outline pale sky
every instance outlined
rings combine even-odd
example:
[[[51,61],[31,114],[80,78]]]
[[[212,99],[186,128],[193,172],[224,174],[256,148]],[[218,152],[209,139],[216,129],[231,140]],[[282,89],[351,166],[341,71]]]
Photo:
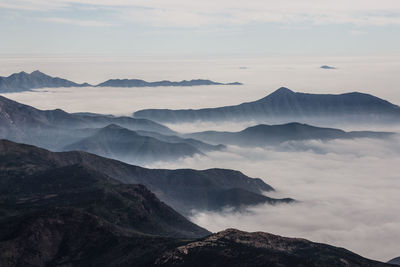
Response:
[[[0,0],[0,54],[15,53],[149,53],[238,54],[243,53],[293,55],[385,55],[400,54],[400,0],[282,0],[278,1],[266,0],[121,0]]]

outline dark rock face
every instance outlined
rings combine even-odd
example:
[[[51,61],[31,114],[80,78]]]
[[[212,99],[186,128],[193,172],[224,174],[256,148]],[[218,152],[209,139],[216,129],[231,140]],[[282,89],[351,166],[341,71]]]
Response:
[[[83,165],[100,174],[126,184],[143,184],[169,205],[178,211],[187,214],[193,209],[202,210],[213,210],[222,208],[225,202],[216,200],[218,195],[229,194],[229,190],[236,188],[248,193],[241,198],[240,203],[233,202],[228,204],[238,204],[242,205],[251,204],[271,203],[275,204],[280,202],[287,203],[287,199],[279,200],[265,197],[260,193],[273,190],[271,186],[267,185],[260,179],[250,178],[237,171],[221,169],[212,169],[201,171],[186,169],[171,170],[153,169],[148,169],[126,164],[121,162],[82,152],[64,152],[56,153],[31,146],[18,144],[3,140],[0,144],[0,170],[3,174],[3,181],[8,181],[12,176],[30,175],[72,165]]]
[[[52,88],[63,87],[78,87],[91,86],[86,83],[80,84],[72,82],[68,80],[56,77],[52,77],[43,73],[39,71],[35,71],[29,74],[25,72],[16,73],[11,75],[7,77],[0,77],[0,92],[4,93],[11,92],[16,92],[27,91],[32,89],[52,87]]]
[[[400,265],[400,257],[398,257],[393,259],[387,262],[390,264],[397,265]]]
[[[317,139],[318,140],[344,139],[361,138],[387,138],[394,134],[390,132],[382,132],[360,131],[346,132],[340,129],[316,127],[305,124],[295,123],[287,123],[289,124],[277,125],[259,125],[247,128],[239,132],[224,132],[210,131],[188,134],[188,136],[208,142],[215,143],[230,144],[248,146],[260,146],[278,144],[286,141],[305,140]]]
[[[181,110],[151,109],[138,111],[133,114],[138,118],[146,118],[161,122],[182,122],[205,121],[240,120],[256,120],[264,122],[272,121],[289,122],[297,121],[297,122],[326,124],[339,121],[343,123],[346,122],[356,123],[375,122],[383,123],[388,122],[400,122],[400,107],[381,99],[368,94],[358,93],[349,93],[337,95],[327,94],[311,94],[294,92],[286,88],[280,88],[264,98],[253,102],[244,103],[239,105],[216,108],[210,108],[195,110]]]
[[[298,266],[317,267],[322,266],[326,267],[352,266],[356,267],[389,266],[386,264],[374,261],[363,258],[347,250],[319,243],[315,243],[302,239],[283,237],[261,232],[249,233],[233,229],[226,230],[176,248],[163,254],[155,263],[159,266],[284,266],[293,267]]]
[[[45,171],[39,171],[29,174],[19,170],[15,172],[7,168],[7,163],[2,165],[0,177],[2,181],[0,185],[1,199],[0,203],[3,217],[19,216],[36,211],[41,211],[53,208],[70,208],[86,212],[101,218],[114,225],[141,233],[165,236],[196,237],[207,235],[207,231],[193,224],[169,207],[157,199],[155,195],[142,185],[123,184],[86,166],[80,164],[57,168],[51,168]],[[5,175],[3,169],[8,169]]]
[[[147,82],[143,80],[133,79],[111,79],[107,81],[99,84],[96,86],[103,87],[149,87],[172,86],[193,86],[216,85],[240,85],[242,84],[237,82],[231,83],[227,83],[227,84],[216,82],[209,80],[200,79],[190,80],[189,81],[185,80],[178,82],[163,80],[165,81]]]
[[[145,235],[114,225],[95,215],[74,208],[54,208],[46,210],[33,212],[25,215],[13,217],[0,222],[0,265],[5,267],[22,266],[97,266],[153,266],[155,256],[166,250],[183,243],[179,238],[172,238],[157,236]]]

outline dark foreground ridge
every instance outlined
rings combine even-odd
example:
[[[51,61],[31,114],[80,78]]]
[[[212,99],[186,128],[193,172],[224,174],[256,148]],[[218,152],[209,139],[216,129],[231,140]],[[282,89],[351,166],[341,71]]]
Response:
[[[355,92],[335,95],[331,94],[313,94],[294,92],[287,88],[282,87],[265,97],[258,100],[233,106],[229,106],[214,108],[209,108],[194,110],[190,109],[182,110],[154,109],[141,110],[134,113],[134,117],[141,118],[145,118],[160,122],[171,122],[175,123],[201,121],[243,121],[254,120],[266,123],[285,123],[294,121],[313,124],[326,125],[339,122],[344,123],[379,123],[400,122],[400,107],[380,98],[367,94]]]
[[[0,170],[8,171],[3,180],[5,186],[12,186],[7,183],[15,181],[10,178],[15,177],[48,172],[52,172],[60,168],[65,168],[72,165],[81,165],[88,169],[97,173],[103,177],[108,177],[121,183],[128,184],[143,184],[153,192],[163,201],[178,211],[186,215],[192,210],[218,210],[228,206],[239,208],[243,206],[267,203],[274,204],[294,202],[292,199],[275,199],[264,196],[263,192],[273,191],[274,189],[260,179],[248,177],[241,172],[224,169],[210,169],[201,171],[189,169],[166,170],[162,169],[148,169],[97,156],[89,153],[75,151],[71,152],[52,152],[32,146],[19,144],[4,140],[0,140]]]
[[[163,254],[155,263],[160,266],[289,266],[293,267],[300,266],[314,267],[321,266],[349,266],[356,267],[389,266],[385,264],[363,258],[345,249],[297,238],[288,238],[261,232],[249,233],[233,229],[226,230],[176,248]]]
[[[160,179],[153,179],[147,175],[152,171],[81,152],[55,153],[31,146],[18,144],[7,141],[0,141],[0,267],[27,266],[189,266],[313,266],[317,267],[344,266],[392,266],[387,264],[371,261],[344,249],[294,238],[286,238],[265,233],[249,233],[231,229],[211,235],[208,231],[190,222],[184,217],[162,202],[143,185],[125,183],[107,174],[105,170],[112,174],[119,173],[120,179],[127,170],[132,169],[131,175],[139,180],[151,183]],[[169,172],[170,182],[174,180],[175,175],[173,171],[155,170],[158,176],[162,176],[162,172]],[[186,190],[193,194],[192,189],[199,185],[191,179]],[[257,186],[261,181],[246,178],[245,182]],[[215,171],[220,175],[225,171],[212,170],[211,172],[201,172],[205,177],[210,175]],[[224,194],[220,194],[222,202],[230,200]],[[243,194],[242,190],[231,189],[237,195]],[[197,171],[192,171],[189,175],[194,175]]]
[[[70,87],[90,87],[94,86],[87,83],[80,84],[58,77],[52,77],[37,70],[31,73],[22,72],[15,73],[7,77],[0,77],[0,93],[4,93],[28,91],[32,89],[47,88]],[[164,81],[151,82],[135,79],[111,79],[97,85],[99,87],[148,87],[171,86],[196,86],[219,85],[240,85],[242,84],[237,82],[231,83],[222,83],[211,81],[212,80],[196,79],[187,81],[185,80],[178,82],[164,80]]]

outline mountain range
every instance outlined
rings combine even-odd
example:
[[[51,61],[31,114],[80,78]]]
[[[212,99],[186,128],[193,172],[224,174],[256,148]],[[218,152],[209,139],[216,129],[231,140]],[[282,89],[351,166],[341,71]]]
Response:
[[[288,238],[260,232],[251,233],[230,229],[213,234],[192,223],[161,201],[143,185],[135,184],[141,180],[136,179],[134,184],[122,180],[123,172],[130,171],[132,174],[123,179],[132,181],[139,176],[151,186],[151,180],[161,182],[162,173],[169,173],[170,181],[176,180],[174,171],[160,170],[148,170],[82,152],[55,153],[32,146],[0,140],[0,265],[5,267],[22,266],[227,266],[312,266],[319,267],[342,266],[365,266],[375,267],[392,265],[366,259],[345,249],[296,238]],[[213,172],[220,173],[202,185],[208,185],[211,180],[221,179],[225,170],[213,170],[204,172],[194,171],[187,176],[191,188],[198,185],[190,177],[197,173],[211,178]],[[243,183],[256,189],[258,185],[268,186],[257,180],[244,178]],[[238,180],[230,179],[222,183],[227,185]],[[153,172],[154,178],[148,177]]]
[[[273,204],[294,202],[291,198],[275,199],[264,196],[263,192],[273,192],[273,188],[258,178],[250,178],[240,172],[226,169],[210,169],[201,171],[189,169],[166,170],[162,169],[149,169],[127,164],[122,162],[79,151],[65,152],[53,152],[32,146],[19,144],[4,140],[0,144],[0,170],[14,171],[18,174],[26,172],[32,172],[41,173],[49,171],[55,168],[61,168],[73,165],[81,165],[105,176],[126,184],[143,184],[159,198],[184,215],[188,215],[193,210],[218,210],[228,206],[239,208],[243,206],[267,203]]]
[[[172,161],[182,157],[188,157],[198,154],[203,154],[200,150],[189,144],[182,142],[178,142],[170,143],[162,141],[153,137],[140,135],[134,131],[129,130],[114,124],[109,125],[100,129],[93,134],[72,144],[65,146],[62,150],[66,151],[73,150],[87,151],[105,157],[121,160],[125,162],[144,163],[162,160],[167,161]]]
[[[180,123],[185,122],[208,121],[247,121],[252,120],[270,124],[294,122],[298,122],[322,125],[330,125],[333,123],[387,123],[391,122],[400,123],[400,107],[380,98],[367,94],[355,92],[336,95],[330,94],[313,94],[294,92],[287,88],[282,87],[262,99],[237,105],[214,108],[207,108],[195,110],[189,109],[180,110],[158,109],[151,109],[141,110],[134,113],[134,117],[139,118],[145,118],[160,122]]]
[[[225,144],[229,144],[245,146],[261,146],[277,144],[287,141],[306,140],[316,139],[317,140],[345,139],[360,138],[385,138],[395,134],[390,132],[355,131],[347,132],[339,129],[315,127],[306,124],[294,123],[287,123],[289,124],[277,125],[258,125],[251,127],[249,127],[239,132],[227,132],[209,131],[187,134],[187,136],[212,143]]]
[[[108,115],[81,113],[70,113],[60,110],[40,110],[16,102],[0,96],[0,138],[34,145],[57,151],[72,150],[82,150],[117,159],[137,164],[142,164],[159,160],[168,161],[197,154],[203,154],[204,152],[224,149],[223,145],[212,145],[193,139],[177,137],[175,132],[165,126],[146,119],[137,119],[129,117],[117,117]]]
[[[13,74],[7,77],[0,77],[0,93],[4,93],[28,91],[32,89],[45,88],[72,87],[90,87],[94,86],[101,87],[148,87],[171,86],[196,86],[219,85],[242,85],[238,82],[228,83],[222,83],[201,79],[185,80],[177,82],[165,80],[163,81],[149,82],[137,79],[111,79],[97,85],[93,85],[86,83],[79,84],[59,77],[53,77],[36,70],[31,73],[21,72]]]

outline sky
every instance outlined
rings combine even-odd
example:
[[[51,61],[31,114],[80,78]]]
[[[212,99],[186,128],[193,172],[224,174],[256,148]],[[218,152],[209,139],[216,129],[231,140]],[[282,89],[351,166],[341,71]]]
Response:
[[[400,0],[283,0],[279,1],[265,0],[204,0],[200,1],[186,0],[0,0],[0,54],[23,53],[47,53],[154,54],[174,53],[179,54],[255,54],[304,55],[399,55],[400,39]]]

